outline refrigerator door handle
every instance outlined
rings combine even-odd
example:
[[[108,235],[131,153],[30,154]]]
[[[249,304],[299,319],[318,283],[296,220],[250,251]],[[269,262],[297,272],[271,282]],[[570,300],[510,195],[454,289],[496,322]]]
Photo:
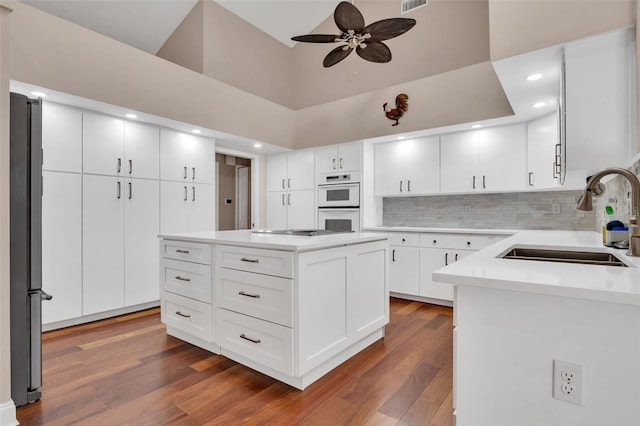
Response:
[[[38,390],[42,385],[42,362],[41,343],[42,325],[41,307],[43,292],[40,290],[29,291],[31,318],[30,329],[30,340],[29,344],[30,348],[29,365],[29,391]],[[39,391],[37,397],[39,399]]]

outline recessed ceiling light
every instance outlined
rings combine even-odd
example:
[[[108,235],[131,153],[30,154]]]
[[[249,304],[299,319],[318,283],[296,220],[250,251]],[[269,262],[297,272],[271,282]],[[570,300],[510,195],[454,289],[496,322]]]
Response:
[[[534,106],[532,107],[536,108],[540,108],[545,106],[546,104],[546,102],[538,102],[532,105]]]
[[[399,136],[398,135],[397,140],[401,140],[405,139],[405,136]]]
[[[261,148],[262,146],[262,144],[260,143],[257,143],[253,144],[253,147],[257,148]]]
[[[47,94],[46,94],[42,92],[37,91],[33,91],[32,94],[33,95],[38,97],[41,98],[47,97]]]
[[[193,128],[192,133],[197,134],[201,134],[202,132],[202,131],[198,129],[194,129]]]
[[[471,127],[475,129],[480,128],[483,126],[480,124],[475,124],[471,126]]]
[[[136,114],[128,113],[125,115],[127,118],[134,119],[138,117]]]
[[[539,73],[535,73],[535,74],[528,75],[526,78],[526,80],[531,81],[535,81],[540,79],[544,76],[543,75]]]

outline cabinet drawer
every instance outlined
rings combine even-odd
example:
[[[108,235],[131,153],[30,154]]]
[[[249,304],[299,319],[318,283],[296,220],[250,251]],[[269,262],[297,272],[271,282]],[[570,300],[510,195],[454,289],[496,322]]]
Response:
[[[208,304],[166,292],[162,292],[161,309],[161,319],[164,324],[174,327],[201,339],[208,341],[213,341],[212,306]]]
[[[185,242],[179,241],[161,240],[161,257],[163,258],[179,260],[197,263],[211,265],[212,259],[211,245],[202,243]]]
[[[479,250],[493,244],[495,240],[494,236],[490,235],[451,234],[430,233],[432,234],[420,234],[420,247],[431,247],[457,249]]]
[[[211,303],[212,297],[212,289],[211,266],[173,260],[171,259],[162,259],[160,275],[163,290],[176,294],[188,297],[202,302]]]
[[[290,327],[293,327],[293,280],[289,279],[221,268],[217,268],[215,275],[215,298],[217,306],[230,310]]]
[[[287,278],[293,278],[293,253],[282,251],[230,246],[216,246],[216,266],[221,267],[282,277]]]
[[[415,246],[415,247],[419,246],[420,234],[414,233],[390,233],[389,236],[389,241],[390,245],[405,246]]]
[[[289,375],[293,375],[293,329],[223,309],[217,309],[216,314],[217,331],[220,338],[220,346],[223,348],[273,369]]]

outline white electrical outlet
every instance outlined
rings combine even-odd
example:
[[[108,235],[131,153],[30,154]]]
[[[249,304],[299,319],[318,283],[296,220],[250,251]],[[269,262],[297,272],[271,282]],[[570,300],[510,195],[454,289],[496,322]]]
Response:
[[[469,205],[465,205],[464,208],[464,214],[467,215],[471,213],[471,206]]]
[[[552,213],[557,214],[559,214],[561,211],[561,207],[560,203],[553,203],[552,206]]]
[[[580,405],[582,405],[583,395],[583,366],[557,360],[553,360],[553,397],[557,399]]]

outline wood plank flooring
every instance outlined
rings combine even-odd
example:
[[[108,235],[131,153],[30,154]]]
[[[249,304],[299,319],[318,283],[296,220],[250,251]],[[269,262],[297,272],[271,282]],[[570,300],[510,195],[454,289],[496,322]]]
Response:
[[[39,401],[17,409],[17,415],[21,425],[208,425],[231,424],[290,425],[421,425],[452,426],[452,309],[392,298],[390,308],[391,320],[384,338],[341,365],[302,392],[230,360],[166,335],[158,308],[97,322],[50,332],[43,334],[43,398]]]

